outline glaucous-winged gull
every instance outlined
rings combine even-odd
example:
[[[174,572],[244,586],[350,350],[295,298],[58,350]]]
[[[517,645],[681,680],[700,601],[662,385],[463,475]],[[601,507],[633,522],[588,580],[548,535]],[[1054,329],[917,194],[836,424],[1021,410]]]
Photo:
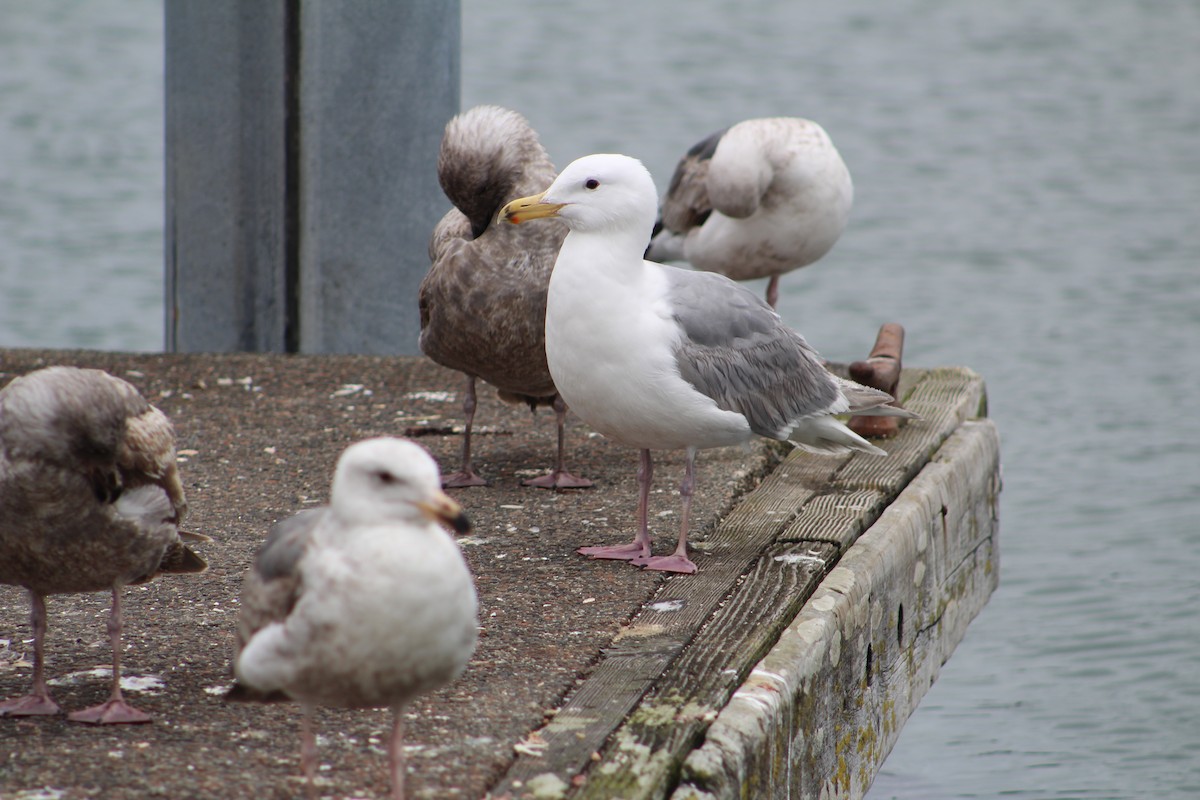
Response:
[[[546,488],[586,488],[592,481],[571,475],[564,466],[565,406],[548,371],[544,346],[544,324],[547,284],[566,226],[557,223],[528,229],[493,224],[498,209],[505,201],[546,186],[557,174],[534,130],[520,113],[494,106],[477,106],[453,118],[445,127],[437,169],[442,188],[454,206],[435,227],[430,244],[431,269],[419,288],[420,349],[434,361],[468,375],[464,405],[465,427],[461,470],[442,477],[446,488],[485,485],[486,481],[474,471],[471,458],[472,431],[476,406],[476,380],[481,378],[498,389],[501,397],[512,402],[554,406],[559,437],[554,471],[524,484]]]
[[[274,526],[244,580],[239,621],[239,651],[235,660],[236,683],[226,697],[232,700],[299,701],[303,708],[301,762],[311,784],[316,762],[311,717],[315,705],[349,708],[388,707],[393,710],[393,729],[389,749],[393,797],[404,797],[403,707],[415,696],[449,683],[462,673],[477,644],[476,595],[473,580],[458,545],[436,522],[441,521],[464,533],[470,526],[460,506],[440,491],[437,465],[424,449],[409,441],[389,437],[364,440],[347,448],[337,463],[328,506],[304,511]]]
[[[543,194],[511,201],[500,213],[513,224],[551,216],[564,220],[570,229],[555,264],[548,295],[546,343],[549,368],[565,400],[584,421],[608,437],[640,450],[638,535],[630,545],[584,548],[579,552],[599,558],[625,559],[654,570],[695,572],[686,549],[696,450],[745,443],[756,435],[791,442],[812,452],[834,454],[852,451],[887,454],[848,429],[835,415],[845,413],[914,416],[911,412],[883,405],[893,399],[890,395],[831,375],[802,336],[784,325],[773,309],[744,287],[719,274],[683,269],[642,260],[656,213],[656,191],[650,175],[638,160],[620,155],[585,156],[569,165]],[[679,542],[672,556],[651,557],[647,525],[647,504],[652,470],[651,449],[686,449]]]
[[[775,308],[780,275],[817,261],[831,249],[846,226],[853,200],[853,186],[848,169],[825,130],[817,123],[801,118],[779,117],[747,120],[712,134],[692,147],[678,163],[662,205],[660,221],[645,256],[654,261],[685,260],[698,269],[719,272],[738,281],[769,277],[766,301]]]
[[[129,383],[99,370],[52,366],[17,378],[0,390],[0,582],[24,587],[30,596],[34,654],[33,686],[29,696],[0,703],[0,716],[55,714],[60,709],[49,693],[45,678],[44,645],[47,626],[46,595],[111,590],[112,602],[108,628],[112,651],[112,686],[108,702],[67,715],[70,720],[101,724],[149,722],[150,717],[124,701],[120,685],[121,593],[125,585],[146,582],[158,574],[204,571],[206,563],[182,543],[178,525],[187,508],[175,460],[175,436],[170,421]]]

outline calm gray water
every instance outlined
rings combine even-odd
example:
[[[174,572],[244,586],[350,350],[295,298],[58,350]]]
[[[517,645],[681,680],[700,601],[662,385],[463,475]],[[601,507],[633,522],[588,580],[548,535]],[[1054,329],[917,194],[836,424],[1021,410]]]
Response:
[[[1003,439],[1002,585],[905,730],[869,798],[1200,798],[1200,417],[1193,408],[1200,384],[1200,7],[1193,0],[946,2],[743,3],[689,0],[620,4],[464,0],[463,105],[498,102],[529,116],[560,166],[585,152],[620,151],[642,158],[663,187],[681,151],[712,130],[749,116],[792,114],[817,119],[830,131],[855,176],[857,205],[847,234],[824,261],[785,280],[780,312],[830,359],[861,358],[884,320],[907,326],[907,364],[965,364],[984,374]],[[0,344],[152,350],[161,347],[161,13],[152,0],[0,1]]]

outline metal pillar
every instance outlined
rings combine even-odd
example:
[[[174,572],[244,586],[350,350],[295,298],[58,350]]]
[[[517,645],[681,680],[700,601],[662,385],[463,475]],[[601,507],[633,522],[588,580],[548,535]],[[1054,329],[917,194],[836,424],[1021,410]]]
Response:
[[[448,206],[436,179],[436,159],[443,126],[459,106],[460,7],[457,0],[413,0],[381,3],[373,0],[170,0],[165,5],[166,118],[166,349],[176,351],[248,351],[362,353],[417,353],[416,290],[428,267],[427,244],[432,227]]]

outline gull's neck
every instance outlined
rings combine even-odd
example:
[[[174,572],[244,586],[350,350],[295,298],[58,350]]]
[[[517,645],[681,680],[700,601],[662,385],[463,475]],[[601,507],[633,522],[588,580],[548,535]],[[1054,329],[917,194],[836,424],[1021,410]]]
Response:
[[[573,270],[584,270],[593,274],[603,272],[606,277],[623,282],[637,281],[643,273],[643,255],[649,242],[648,232],[640,228],[614,227],[584,231],[572,230],[563,242],[556,266],[556,271],[560,266]]]

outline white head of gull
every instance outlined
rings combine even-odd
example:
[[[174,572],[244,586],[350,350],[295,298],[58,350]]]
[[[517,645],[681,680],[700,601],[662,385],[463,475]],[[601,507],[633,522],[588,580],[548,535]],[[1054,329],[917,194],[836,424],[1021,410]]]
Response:
[[[434,228],[429,248],[432,265],[419,290],[420,350],[439,364],[466,373],[467,381],[463,405],[465,419],[461,470],[443,477],[443,486],[457,488],[487,484],[474,470],[471,453],[477,378],[492,384],[506,401],[553,406],[557,419],[558,443],[555,466],[549,474],[523,482],[527,485],[553,489],[590,487],[592,481],[572,475],[566,468],[564,448],[566,409],[549,373],[544,349],[544,325],[547,285],[559,247],[566,234],[565,225],[553,224],[522,229],[494,224],[497,210],[504,202],[546,186],[557,174],[529,121],[513,110],[483,104],[458,115],[445,126],[438,161],[438,176],[444,192],[454,205]]]
[[[206,562],[182,543],[181,536],[204,541],[206,537],[177,530],[187,507],[175,460],[175,434],[168,418],[144,399],[133,385],[100,370],[58,366],[39,370],[17,378],[0,390],[0,583],[24,587],[30,596],[34,654],[33,688],[28,696],[0,703],[0,716],[46,715],[60,712],[45,681],[44,644],[47,627],[45,599],[49,594],[111,591],[112,601],[108,630],[112,651],[112,682],[108,701],[67,715],[69,720],[97,724],[144,723],[151,718],[125,701],[121,688],[121,592],[125,585],[146,582],[161,573],[203,572]]]
[[[691,573],[696,569],[685,553],[696,450],[745,443],[756,435],[791,442],[811,452],[834,454],[856,451],[880,455],[887,454],[848,429],[835,415],[848,413],[915,416],[890,405],[891,395],[831,375],[801,335],[785,326],[771,307],[742,286],[721,275],[678,268],[642,260],[656,214],[656,187],[640,161],[621,155],[603,154],[584,157],[570,164],[544,193],[510,202],[500,213],[512,223],[549,217],[565,220],[570,230],[560,250],[550,282],[546,324],[546,347],[550,371],[566,402],[586,422],[605,436],[640,450],[638,536],[628,545],[583,548],[579,552],[598,558],[625,559],[650,569]],[[686,449],[688,466],[680,490],[683,505],[678,545],[671,556],[652,557],[647,526],[647,506],[652,470],[651,449]]]
[[[389,750],[393,797],[404,797],[403,708],[414,697],[449,683],[462,673],[477,644],[477,603],[473,580],[459,547],[438,521],[464,532],[470,527],[461,507],[440,490],[437,464],[423,448],[407,440],[377,437],[347,447],[336,467],[328,506],[306,510],[274,526],[244,580],[239,621],[239,651],[235,660],[236,683],[227,696],[228,700],[298,700],[304,709],[301,752],[304,772],[311,781],[316,766],[311,716],[315,705],[349,708],[390,707],[395,717]]]
[[[780,275],[820,260],[834,245],[847,224],[853,200],[852,176],[825,130],[819,124],[802,118],[777,117],[746,120],[710,135],[692,147],[679,162],[662,203],[661,220],[645,256],[654,261],[685,260],[698,269],[718,272],[739,281],[768,277],[767,302],[775,308]]]

